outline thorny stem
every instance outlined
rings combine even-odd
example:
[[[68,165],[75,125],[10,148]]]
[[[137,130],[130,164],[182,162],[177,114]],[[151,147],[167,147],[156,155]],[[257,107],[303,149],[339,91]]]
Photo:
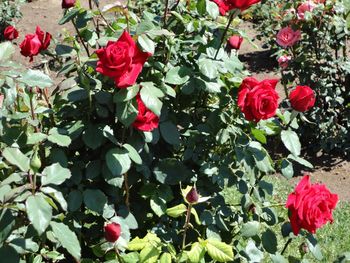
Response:
[[[34,121],[36,120],[36,116],[34,112],[33,101],[33,94],[31,94],[29,95],[30,99],[30,108],[32,120]],[[36,132],[40,132],[39,128],[38,126],[34,126]]]
[[[281,253],[282,256],[286,250],[288,246],[292,241],[292,238],[289,238],[284,247]]]
[[[187,230],[189,226],[191,213],[192,205],[193,204],[189,204],[188,209],[187,207],[186,219],[184,227],[184,231],[183,238],[182,247],[184,250],[186,243],[186,238]]]
[[[72,23],[76,31],[81,43],[82,43],[83,46],[88,56],[90,57],[90,54],[89,49],[82,37],[80,33],[78,28],[77,27],[76,22],[75,24],[74,20],[72,20]]]
[[[164,22],[163,27],[166,27],[166,20],[168,12],[168,8],[169,0],[165,0],[165,6],[163,20],[163,24]]]
[[[117,247],[115,247],[116,257],[117,255],[117,261],[120,263],[124,263],[123,259],[121,258]]]
[[[129,212],[130,210],[130,200],[129,202],[130,194],[130,190],[128,182],[128,175],[126,172],[124,175],[124,179],[125,195],[125,204],[128,210]]]
[[[216,52],[214,59],[216,60],[217,56],[222,45],[224,41],[229,28],[233,20],[240,12],[240,10],[238,9],[236,10],[230,14],[229,20],[226,27],[224,31],[221,39],[220,44]]]
[[[32,190],[32,194],[36,193],[35,192],[35,189],[36,187],[33,181],[33,178],[31,172],[30,174],[30,169],[27,174],[28,174],[29,183],[30,183]]]

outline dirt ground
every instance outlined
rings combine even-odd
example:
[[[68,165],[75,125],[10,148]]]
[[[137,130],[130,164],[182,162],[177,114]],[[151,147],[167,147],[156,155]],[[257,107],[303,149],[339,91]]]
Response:
[[[21,11],[24,17],[18,22],[17,26],[20,32],[20,37],[17,43],[21,41],[26,33],[34,32],[37,25],[41,26],[42,30],[50,32],[55,39],[60,39],[66,30],[71,31],[72,27],[69,23],[60,27],[57,23],[62,16],[61,1],[57,0],[39,0],[29,3],[23,4]],[[338,194],[341,200],[346,201],[350,201],[350,164],[349,160],[343,160],[339,157],[335,158],[325,156],[318,158],[311,160],[316,167],[312,174],[312,181],[315,182],[325,183],[332,191]],[[242,25],[248,35],[258,47],[256,50],[248,41],[244,41],[240,50],[240,59],[245,63],[247,68],[257,79],[261,80],[267,78],[279,78],[280,75],[277,63],[270,59],[269,51],[263,48],[263,43],[255,38],[256,34],[252,24],[244,22]],[[37,62],[29,63],[29,59],[22,57],[18,52],[14,59],[30,67],[35,67]],[[277,89],[282,99],[284,96],[283,87],[278,86]],[[57,84],[60,79],[57,78],[55,73],[51,71],[51,76]],[[299,178],[294,178],[290,181],[294,186],[299,180]],[[115,2],[116,1],[104,0],[103,5]],[[80,1],[87,6],[87,0]]]

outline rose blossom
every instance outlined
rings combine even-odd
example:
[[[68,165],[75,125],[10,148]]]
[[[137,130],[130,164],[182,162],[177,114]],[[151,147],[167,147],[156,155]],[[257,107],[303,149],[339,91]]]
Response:
[[[273,117],[276,113],[278,106],[278,102],[279,96],[275,90],[278,80],[276,79],[267,79],[260,82],[252,77],[246,77],[243,81],[240,87],[238,95],[238,105],[241,110],[244,113],[246,120],[258,122],[262,119],[267,119]]]
[[[136,96],[136,100],[138,105],[138,114],[133,124],[132,124],[134,128],[135,128],[142,131],[151,131],[158,127],[159,123],[159,117],[147,108],[146,107],[142,100],[140,95],[139,94]]]
[[[297,15],[299,20],[303,20],[305,17],[305,12],[312,12],[316,5],[315,3],[309,0],[309,1],[303,3],[298,6],[297,11]]]
[[[316,100],[314,91],[308,86],[298,86],[290,93],[289,98],[292,108],[300,112],[304,112],[308,110],[314,106]]]
[[[232,49],[236,49],[236,50],[240,49],[240,47],[243,41],[243,37],[236,35],[234,35],[230,37],[228,41],[229,44]]]
[[[47,49],[50,43],[51,39],[51,34],[47,32],[45,33],[41,30],[39,26],[37,26],[35,34],[30,34],[26,35],[24,40],[23,41],[20,45],[21,51],[22,56],[30,57],[30,62],[33,61],[33,57],[37,55],[39,52]]]
[[[298,41],[301,39],[301,31],[299,30],[294,31],[290,26],[288,26],[279,30],[276,37],[277,38],[276,40],[279,45],[285,48],[288,47],[292,46]]]
[[[121,234],[121,228],[120,224],[113,222],[114,223],[110,223],[106,225],[105,225],[104,229],[104,233],[105,237],[108,242],[116,242],[119,238]]]
[[[214,2],[218,5],[221,16],[227,14],[225,13],[233,9],[239,9],[242,11],[248,8],[252,5],[257,3],[261,1],[262,0],[211,0]]]
[[[3,104],[4,96],[3,94],[0,94],[0,109],[1,109]]]
[[[11,26],[7,26],[4,31],[3,34],[4,34],[4,38],[7,40],[11,41],[17,38],[18,38],[19,33],[18,32],[15,27]]]
[[[74,6],[76,2],[76,0],[62,0],[62,7],[63,9],[67,9]]]
[[[106,47],[104,47],[96,51],[99,61],[97,62],[97,66],[96,71],[104,75],[109,77],[114,78],[116,86],[119,88],[125,88],[132,85],[136,82],[138,76],[141,72],[146,61],[152,54],[146,52],[142,52],[138,47],[127,31],[124,31],[120,38],[116,42],[112,41],[109,41]]]
[[[293,232],[297,236],[302,228],[312,233],[315,233],[317,229],[325,225],[328,221],[333,222],[332,210],[334,210],[338,201],[338,195],[330,192],[325,185],[319,184],[310,184],[310,175],[305,175],[297,185],[294,192],[289,195],[286,206],[289,210],[289,216]]]
[[[291,60],[291,56],[283,55],[279,57],[277,61],[278,61],[280,67],[283,69],[287,68],[290,60]]]

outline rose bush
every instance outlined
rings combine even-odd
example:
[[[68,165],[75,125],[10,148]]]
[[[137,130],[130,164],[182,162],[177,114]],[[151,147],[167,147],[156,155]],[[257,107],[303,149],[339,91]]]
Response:
[[[235,30],[231,24],[234,10],[228,19],[219,16],[219,7],[212,1],[181,1],[173,2],[131,1],[125,6],[119,2],[111,6],[100,6],[98,1],[92,2],[87,10],[77,1],[74,6],[64,8],[60,26],[70,22],[77,31],[66,36],[63,41],[50,41],[50,34],[40,30],[26,37],[20,48],[8,42],[0,43],[0,94],[4,97],[0,113],[0,179],[0,201],[2,209],[0,216],[0,255],[6,254],[9,262],[23,260],[30,262],[58,261],[77,262],[180,262],[285,261],[284,250],[278,245],[293,235],[284,204],[275,204],[273,185],[265,180],[265,175],[279,171],[287,178],[293,177],[293,162],[309,167],[313,166],[301,157],[301,145],[296,131],[295,112],[291,110],[288,100],[279,103],[275,87],[278,80],[264,80],[260,82],[248,76],[235,52],[226,52],[224,45]],[[11,55],[20,50],[31,58],[41,51],[52,58],[51,62],[43,65],[44,71],[24,68],[10,61]],[[289,153],[273,160],[265,146],[273,140],[281,141]],[[64,78],[56,88],[47,73],[48,66],[60,64],[59,74]],[[228,189],[234,191],[235,203],[228,202],[225,194]],[[308,245],[318,259],[319,251],[313,239]],[[284,236],[280,237],[275,229],[283,229]],[[320,195],[320,203],[326,202],[326,196]],[[232,1],[239,4],[254,2]],[[292,254],[300,259],[303,255]]]

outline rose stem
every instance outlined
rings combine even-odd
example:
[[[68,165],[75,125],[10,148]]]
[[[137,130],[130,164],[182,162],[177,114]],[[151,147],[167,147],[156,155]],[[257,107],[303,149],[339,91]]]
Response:
[[[216,59],[220,49],[224,41],[229,28],[233,20],[240,12],[240,10],[238,9],[233,12],[231,12],[229,19],[229,20],[226,27],[224,31],[221,39],[220,44],[216,52],[214,59]]]
[[[169,0],[165,0],[165,7],[164,11],[163,24],[164,22],[163,27],[166,27],[166,20],[168,12],[168,4]]]
[[[288,246],[292,241],[292,238],[289,238],[284,247],[281,253],[282,256],[286,250]]]
[[[188,209],[187,207],[186,219],[184,227],[184,232],[183,237],[182,248],[184,249],[186,241],[186,236],[187,230],[189,226],[190,218],[191,214],[192,204],[189,204]]]

